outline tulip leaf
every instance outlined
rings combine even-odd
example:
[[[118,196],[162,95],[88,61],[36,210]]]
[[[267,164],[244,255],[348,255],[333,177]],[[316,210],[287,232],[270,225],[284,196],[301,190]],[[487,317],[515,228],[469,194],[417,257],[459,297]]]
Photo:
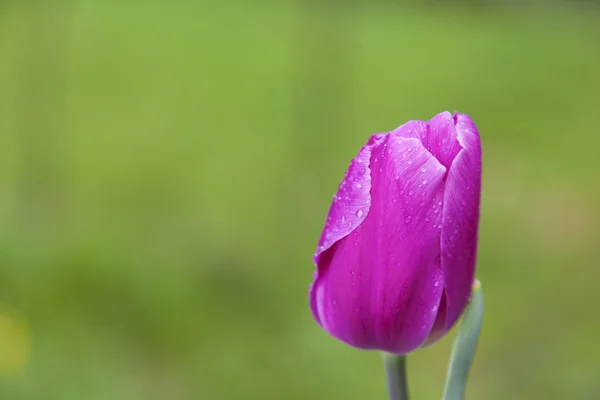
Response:
[[[453,347],[452,353],[448,370],[444,395],[443,400],[463,400],[465,395],[466,384],[469,372],[476,350],[482,326],[484,306],[483,293],[480,282],[476,280],[472,288],[471,299],[465,311],[459,331]]]

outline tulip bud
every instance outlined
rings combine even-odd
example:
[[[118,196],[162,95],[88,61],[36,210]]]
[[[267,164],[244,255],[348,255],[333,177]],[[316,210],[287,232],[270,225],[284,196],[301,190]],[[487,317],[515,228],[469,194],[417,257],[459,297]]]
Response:
[[[390,132],[373,135],[352,161],[330,207],[327,219],[314,259],[317,269],[310,293],[310,305],[316,321],[331,335],[357,348],[378,350],[396,354],[404,354],[439,340],[455,323],[468,303],[475,272],[480,196],[481,168],[481,149],[478,131],[468,115],[445,112],[428,121],[411,121]]]

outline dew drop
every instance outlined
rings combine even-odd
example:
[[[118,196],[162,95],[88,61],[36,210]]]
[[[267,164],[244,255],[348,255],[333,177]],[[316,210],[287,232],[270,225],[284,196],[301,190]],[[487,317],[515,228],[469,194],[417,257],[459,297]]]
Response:
[[[410,147],[406,150],[409,152],[413,151],[412,150],[412,148]]]
[[[434,209],[434,213],[436,214],[440,212],[439,211],[438,209]]]
[[[383,171],[383,169],[381,168],[379,168],[379,172],[382,173]]]
[[[407,194],[412,195],[413,193],[413,191],[409,191],[409,193]]]
[[[400,190],[399,194],[402,195],[404,194],[404,190]]]
[[[362,217],[364,213],[363,212],[363,211],[359,209],[356,213],[356,216],[360,218]]]
[[[341,218],[341,222],[342,224],[345,223],[346,219],[347,218],[343,215]]]
[[[407,164],[408,163],[410,166],[412,164],[412,160],[408,160]]]
[[[359,182],[358,184],[357,182],[356,187],[358,189],[362,188],[362,186]]]
[[[392,203],[395,204],[397,203],[397,199],[396,198],[392,198]]]
[[[399,174],[396,174],[394,177],[395,180],[399,180],[400,177]]]
[[[442,206],[443,203],[441,201],[437,204],[440,206]]]
[[[434,283],[434,287],[439,287],[440,283],[441,282],[435,281]]]
[[[430,221],[430,217],[428,216],[426,216],[425,221],[429,222]]]
[[[361,168],[359,172],[360,175],[363,175],[366,171],[366,169],[365,168]]]
[[[390,154],[392,153],[392,149],[388,149],[387,153]]]
[[[438,227],[440,230],[442,228],[442,224],[439,224]]]
[[[422,168],[421,169],[422,174],[423,173],[427,171],[427,169],[428,168],[424,167]]]
[[[407,216],[405,220],[406,225],[407,224],[411,222],[412,218],[411,216]]]
[[[427,180],[423,180],[422,183],[423,185],[427,184],[428,181]]]
[[[423,206],[425,205],[425,202],[421,202],[420,205]]]

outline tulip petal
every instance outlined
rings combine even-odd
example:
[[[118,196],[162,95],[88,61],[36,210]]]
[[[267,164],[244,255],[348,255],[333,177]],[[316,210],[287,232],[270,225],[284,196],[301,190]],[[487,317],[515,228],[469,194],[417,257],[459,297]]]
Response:
[[[336,242],[350,233],[363,222],[369,212],[371,201],[370,195],[371,181],[370,159],[372,150],[383,138],[385,134],[376,134],[371,136],[369,142],[362,148],[357,156],[353,159],[345,176],[338,188],[338,192],[333,196],[333,200],[329,210],[325,227],[320,238],[318,247],[314,258],[317,265],[321,254],[328,249]]]
[[[428,125],[429,129],[429,133],[427,137],[424,141],[425,146],[436,158],[443,165],[449,170],[454,160],[461,149],[461,145],[459,140],[457,140],[457,134],[455,126],[455,121],[451,113],[447,112],[442,112],[431,119]]]
[[[431,119],[428,123],[424,121],[410,121],[392,131],[397,135],[408,138],[413,137],[419,139],[426,149],[443,165],[444,165],[448,171],[452,163],[461,148],[460,144],[457,139],[455,127],[455,121],[452,115],[448,112],[442,112]]]
[[[363,222],[369,212],[371,201],[370,195],[371,183],[370,159],[372,150],[383,138],[385,134],[376,134],[371,136],[369,142],[363,146],[357,156],[352,160],[345,177],[340,184],[331,204],[324,229],[320,238],[317,251],[313,258],[316,265],[319,265],[322,253],[330,249],[332,245],[352,232]],[[323,326],[315,307],[314,300],[311,300],[311,306],[317,322]],[[318,268],[314,276],[315,281],[320,273]]]
[[[311,291],[311,307],[317,321],[332,335],[356,347],[382,350],[398,354],[405,354],[419,347],[428,336],[435,320],[444,288],[440,249],[442,215],[441,206],[444,194],[444,178],[447,169],[416,138],[406,137],[395,130],[369,148],[370,194],[367,199],[362,198],[361,207],[369,209],[359,226],[343,235],[337,235],[335,241],[322,240],[316,258],[318,273]],[[335,201],[329,214],[336,213],[332,219],[339,221],[341,217],[334,210]],[[352,212],[340,213],[348,218]],[[351,166],[348,176],[353,174]]]
[[[481,178],[481,148],[479,134],[473,122],[466,114],[455,114],[457,139],[462,148],[455,157],[448,172],[444,196],[443,227],[441,236],[442,266],[445,272],[445,292],[447,305],[446,322],[446,330],[450,329],[459,317],[468,302],[475,271],[478,229],[480,196]]]

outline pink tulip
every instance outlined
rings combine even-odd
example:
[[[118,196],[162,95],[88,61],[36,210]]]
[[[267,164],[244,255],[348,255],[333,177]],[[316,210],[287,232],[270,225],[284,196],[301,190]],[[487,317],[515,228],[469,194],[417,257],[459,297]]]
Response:
[[[378,350],[402,355],[439,340],[455,323],[468,303],[475,272],[480,200],[481,168],[481,151],[479,134],[469,115],[444,112],[427,121],[410,121],[390,132],[373,135],[353,160],[333,200],[314,260],[318,268],[310,292],[310,302],[313,315],[322,328],[335,337],[357,348]]]

